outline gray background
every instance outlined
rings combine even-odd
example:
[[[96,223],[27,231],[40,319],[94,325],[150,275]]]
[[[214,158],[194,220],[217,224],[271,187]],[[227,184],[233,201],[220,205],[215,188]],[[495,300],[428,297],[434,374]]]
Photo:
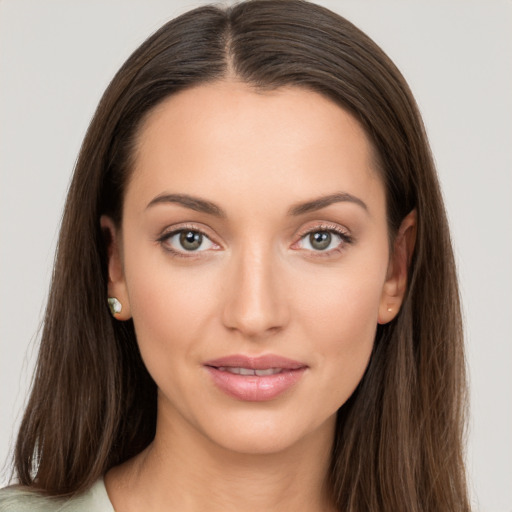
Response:
[[[346,16],[373,37],[398,65],[411,85],[422,111],[436,159],[446,201],[459,268],[467,335],[467,352],[471,383],[471,412],[467,459],[475,511],[512,512],[512,343],[509,320],[512,314],[512,6],[511,0],[419,1],[340,0],[318,2]],[[37,331],[48,287],[59,220],[68,182],[86,128],[104,87],[131,51],[167,19],[205,2],[141,0],[0,0],[0,462],[7,458],[26,397],[37,350]],[[0,470],[0,486],[8,482],[9,468],[6,464]]]

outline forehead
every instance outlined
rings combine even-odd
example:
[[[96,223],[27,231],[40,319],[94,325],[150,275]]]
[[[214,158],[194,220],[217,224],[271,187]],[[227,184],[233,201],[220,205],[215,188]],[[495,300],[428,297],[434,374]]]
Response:
[[[303,200],[305,196],[320,196],[337,190],[366,196],[383,195],[382,185],[373,161],[371,145],[365,132],[355,118],[326,97],[305,88],[284,87],[262,92],[240,82],[221,81],[189,88],[166,99],[149,114],[139,130],[132,179],[127,191],[135,189],[149,201],[151,196],[165,191],[195,194],[210,194],[228,199],[230,190],[234,194],[286,203]]]

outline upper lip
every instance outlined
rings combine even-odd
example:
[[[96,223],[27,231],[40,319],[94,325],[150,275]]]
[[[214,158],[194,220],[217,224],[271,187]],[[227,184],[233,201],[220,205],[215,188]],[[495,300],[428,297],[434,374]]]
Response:
[[[262,370],[272,368],[291,369],[289,370],[304,368],[308,366],[301,362],[273,354],[268,354],[256,357],[237,354],[235,355],[230,355],[205,362],[204,365],[217,368],[222,367],[247,368],[247,369]]]

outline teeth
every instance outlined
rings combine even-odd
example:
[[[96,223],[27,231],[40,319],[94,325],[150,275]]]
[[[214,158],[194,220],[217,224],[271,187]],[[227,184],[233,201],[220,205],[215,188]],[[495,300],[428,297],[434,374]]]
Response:
[[[281,372],[282,370],[279,368],[268,368],[270,369],[260,370],[255,370],[256,375],[260,376],[273,375]]]
[[[256,369],[243,368],[239,367],[218,367],[218,370],[222,371],[226,371],[230,373],[246,376],[268,376],[283,372],[281,368]]]

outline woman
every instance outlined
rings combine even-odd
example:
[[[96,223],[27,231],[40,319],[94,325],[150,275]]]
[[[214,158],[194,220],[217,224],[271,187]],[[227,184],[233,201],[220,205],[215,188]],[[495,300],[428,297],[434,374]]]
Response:
[[[461,450],[464,391],[463,353],[457,285],[446,220],[429,148],[415,103],[401,74],[377,46],[349,22],[323,8],[297,0],[256,0],[225,9],[201,7],[166,24],[131,56],[106,90],[84,141],[66,205],[34,386],[16,444],[15,465],[21,488],[2,491],[0,510],[54,509],[56,502],[67,510],[234,510],[398,510],[419,511],[468,510]]]

